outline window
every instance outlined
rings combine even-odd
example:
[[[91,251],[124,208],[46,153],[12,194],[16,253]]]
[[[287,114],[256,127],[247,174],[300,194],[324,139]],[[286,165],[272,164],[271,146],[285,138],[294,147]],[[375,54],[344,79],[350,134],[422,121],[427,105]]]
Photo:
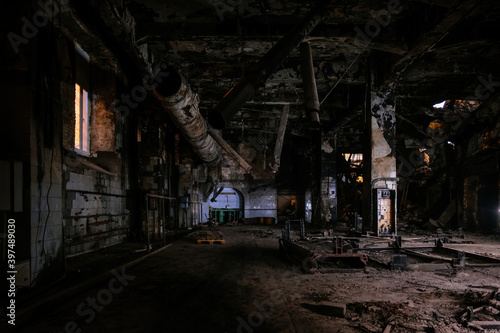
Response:
[[[351,168],[362,167],[363,158],[363,154],[356,153],[350,154],[352,153],[343,153],[342,155],[349,164]]]
[[[445,107],[446,103],[446,101],[444,101],[433,105],[434,108],[443,109]]]
[[[75,83],[75,139],[74,146],[76,151],[85,155],[89,155],[89,103],[88,92],[79,85]]]

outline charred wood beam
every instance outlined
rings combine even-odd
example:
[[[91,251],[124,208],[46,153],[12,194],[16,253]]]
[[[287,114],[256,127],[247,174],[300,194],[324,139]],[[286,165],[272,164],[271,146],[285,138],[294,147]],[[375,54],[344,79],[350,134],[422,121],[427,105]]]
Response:
[[[226,124],[236,113],[255,93],[265,82],[268,78],[288,56],[293,49],[310,33],[323,18],[326,12],[326,8],[331,0],[321,0],[304,18],[300,23],[296,26],[277,43],[253,66],[248,71],[237,83],[223,98],[209,114],[209,123],[215,128],[219,129],[224,128]]]

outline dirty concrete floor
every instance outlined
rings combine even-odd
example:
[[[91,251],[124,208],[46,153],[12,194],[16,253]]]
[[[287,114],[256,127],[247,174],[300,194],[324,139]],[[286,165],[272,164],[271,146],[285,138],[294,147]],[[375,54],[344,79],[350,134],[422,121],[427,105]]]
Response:
[[[73,296],[71,300],[40,309],[38,317],[18,327],[18,332],[237,332],[382,332],[390,325],[392,332],[470,332],[456,321],[468,305],[476,306],[496,288],[500,287],[500,267],[470,268],[448,276],[427,272],[390,271],[372,267],[349,273],[326,273],[304,274],[298,265],[290,262],[279,252],[277,239],[281,232],[277,226],[225,226],[217,228],[224,234],[225,244],[197,244],[194,237],[183,237],[164,250],[133,266],[112,274],[94,287]],[[345,318],[333,317],[323,306],[326,302],[345,304],[347,309]]]

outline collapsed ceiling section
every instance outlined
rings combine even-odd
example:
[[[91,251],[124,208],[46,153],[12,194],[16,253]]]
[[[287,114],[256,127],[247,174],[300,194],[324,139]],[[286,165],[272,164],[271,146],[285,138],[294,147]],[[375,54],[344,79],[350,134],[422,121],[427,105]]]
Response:
[[[430,0],[408,1],[391,0],[382,2],[373,0],[345,1],[219,0],[177,1],[169,2],[157,0],[132,0],[125,3],[110,1],[105,5],[92,1],[84,7],[78,0],[72,4],[81,13],[87,13],[85,24],[103,37],[110,50],[122,49],[121,66],[137,64],[140,57],[145,65],[139,75],[154,74],[161,68],[172,66],[180,72],[200,99],[199,106],[201,114],[206,117],[223,99],[226,94],[277,46],[278,52],[283,39],[318,5],[325,5],[321,13],[323,17],[312,29],[301,31],[300,40],[309,42],[320,105],[319,112],[322,134],[334,139],[337,151],[362,151],[361,137],[363,133],[363,113],[368,89],[389,89],[396,101],[397,114],[407,136],[420,140],[432,118],[433,105],[444,100],[481,100],[499,87],[500,66],[497,61],[500,52],[496,27],[500,6],[497,2],[472,0],[454,1]],[[224,136],[237,138],[256,130],[266,128],[274,135],[278,134],[279,117],[284,105],[289,105],[287,133],[299,136],[305,135],[308,127],[302,76],[302,59],[298,45],[293,45],[272,67],[268,66],[255,91],[241,102],[224,124]]]

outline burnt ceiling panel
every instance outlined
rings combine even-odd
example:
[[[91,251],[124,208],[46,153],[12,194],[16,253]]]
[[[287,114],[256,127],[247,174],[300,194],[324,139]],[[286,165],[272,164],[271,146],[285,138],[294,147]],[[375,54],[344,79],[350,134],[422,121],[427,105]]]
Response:
[[[396,110],[410,122],[427,122],[422,110],[443,99],[463,99],[477,94],[478,85],[500,81],[500,48],[496,31],[500,16],[500,2],[469,0],[384,0],[368,0],[348,1],[330,0],[322,21],[303,39],[310,42],[319,97],[322,102],[320,112],[324,134],[338,137],[337,142],[358,142],[338,135],[355,135],[361,133],[361,117],[341,122],[345,115],[363,111],[367,84],[372,89],[391,89],[398,104]],[[251,67],[255,64],[315,6],[316,1],[253,0],[197,0],[191,1],[132,0],[124,2],[134,20],[134,44],[150,53],[154,68],[171,65],[180,70],[200,98],[200,109],[206,115]],[[229,125],[230,131],[241,128],[242,122],[254,126],[268,121],[284,105],[290,105],[290,132],[295,125],[299,129],[305,117],[299,50],[295,48],[275,71],[247,102]],[[91,14],[101,10],[105,5],[92,1],[85,10],[86,24],[91,25]],[[112,21],[101,15],[101,31],[107,23],[110,32],[117,30]],[[117,8],[119,1],[109,0],[107,8]],[[106,30],[100,35],[111,35]]]

